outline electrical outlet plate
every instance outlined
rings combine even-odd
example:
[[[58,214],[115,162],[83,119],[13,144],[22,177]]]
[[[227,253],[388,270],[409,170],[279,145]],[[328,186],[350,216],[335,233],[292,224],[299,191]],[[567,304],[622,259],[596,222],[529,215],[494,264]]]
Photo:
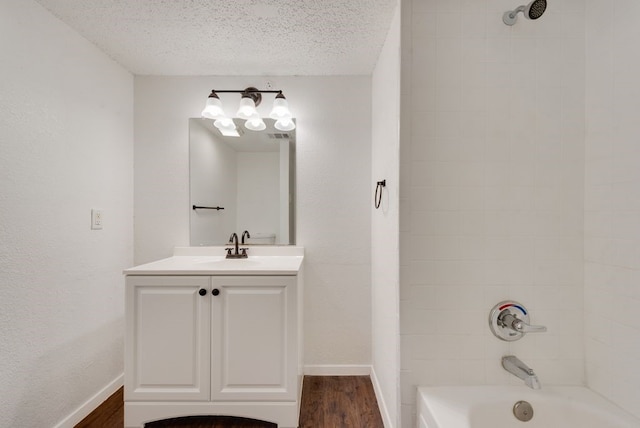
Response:
[[[101,209],[92,209],[91,212],[91,229],[94,230],[101,230],[103,227],[103,214]]]

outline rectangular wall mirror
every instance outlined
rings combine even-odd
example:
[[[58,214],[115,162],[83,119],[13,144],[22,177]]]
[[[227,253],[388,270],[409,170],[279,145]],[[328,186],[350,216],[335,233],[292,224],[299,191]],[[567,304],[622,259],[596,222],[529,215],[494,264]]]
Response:
[[[231,234],[235,232],[240,237],[246,229],[251,237],[244,242],[253,245],[295,245],[295,130],[284,132],[274,128],[274,119],[264,119],[267,128],[261,132],[244,129],[244,119],[233,119],[241,136],[223,136],[210,119],[190,118],[189,123],[190,192],[190,246],[226,245]]]

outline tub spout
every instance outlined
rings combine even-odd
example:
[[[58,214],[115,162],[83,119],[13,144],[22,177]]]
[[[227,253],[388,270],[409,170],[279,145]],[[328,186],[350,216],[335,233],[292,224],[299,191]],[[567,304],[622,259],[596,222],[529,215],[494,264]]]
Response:
[[[541,385],[537,376],[536,374],[529,376],[525,379],[525,384],[529,387],[533,389],[541,389]]]
[[[533,389],[540,389],[541,385],[535,372],[529,367],[519,359],[515,356],[511,355],[502,357],[502,365],[505,370],[519,378],[523,380],[527,386]]]

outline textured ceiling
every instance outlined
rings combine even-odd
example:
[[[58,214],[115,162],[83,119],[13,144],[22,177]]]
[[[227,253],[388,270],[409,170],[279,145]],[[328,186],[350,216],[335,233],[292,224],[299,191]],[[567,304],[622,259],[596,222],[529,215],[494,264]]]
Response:
[[[134,74],[143,75],[316,75],[371,74],[387,33],[397,0],[110,0],[35,0]]]

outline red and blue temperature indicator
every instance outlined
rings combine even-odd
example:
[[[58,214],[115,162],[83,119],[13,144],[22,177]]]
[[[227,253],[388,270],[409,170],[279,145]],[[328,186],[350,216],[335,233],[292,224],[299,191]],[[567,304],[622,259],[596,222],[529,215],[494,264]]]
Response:
[[[513,303],[508,303],[499,307],[499,310],[502,311],[508,308],[513,307],[514,307],[518,309],[525,315],[527,315],[527,313],[524,307],[520,305]]]

